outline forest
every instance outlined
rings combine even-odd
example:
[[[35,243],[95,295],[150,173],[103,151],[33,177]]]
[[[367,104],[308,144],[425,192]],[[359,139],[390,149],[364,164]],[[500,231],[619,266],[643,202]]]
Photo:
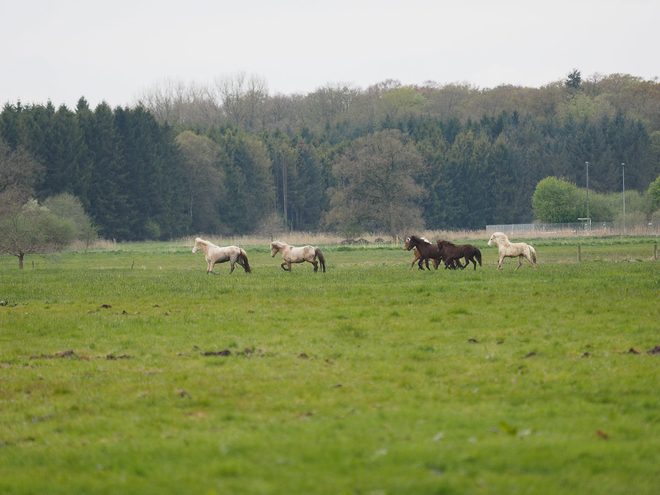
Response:
[[[660,173],[660,82],[622,74],[594,75],[584,80],[577,69],[562,79],[538,88],[511,86],[481,89],[467,83],[406,86],[392,79],[363,89],[346,84],[329,84],[309,94],[270,94],[266,80],[256,75],[232,74],[205,85],[164,80],[141,92],[132,106],[112,108],[104,102],[92,109],[82,96],[75,109],[44,104],[5,103],[0,116],[0,167],[18,153],[29,155],[39,171],[32,179],[32,196],[40,203],[65,192],[77,198],[103,238],[121,240],[170,239],[192,234],[231,235],[288,230],[305,231],[335,230],[350,238],[365,232],[404,234],[412,228],[443,229],[483,229],[488,224],[533,222],[532,198],[538,183],[551,176],[585,187],[585,163],[589,161],[589,186],[594,194],[616,194],[622,190],[622,166],[625,162],[625,189],[643,196]],[[611,221],[605,212],[593,221]],[[0,169],[0,194],[4,186]]]

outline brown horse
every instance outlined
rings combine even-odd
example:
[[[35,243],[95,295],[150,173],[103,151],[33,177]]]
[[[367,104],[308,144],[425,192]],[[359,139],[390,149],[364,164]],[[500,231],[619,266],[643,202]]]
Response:
[[[481,251],[474,246],[469,244],[457,245],[449,241],[441,239],[437,241],[437,245],[445,261],[445,268],[447,268],[450,261],[454,260],[458,262],[459,258],[465,258],[465,266],[460,267],[463,268],[468,267],[470,260],[473,264],[476,271],[477,261],[481,267],[482,264]]]
[[[412,271],[416,262],[420,270],[424,270],[422,263],[422,259],[418,249],[413,249],[415,257],[411,265],[411,269]],[[434,267],[437,271],[440,261],[439,259],[432,259],[431,260]],[[404,248],[405,250],[409,250],[410,238],[407,238]]]
[[[425,263],[427,270],[431,270],[428,263],[429,259],[433,260],[444,261],[446,268],[455,268],[454,264],[455,260],[446,261],[438,246],[432,243],[425,238],[413,235],[406,239],[405,250],[411,250],[416,248],[420,258],[419,263],[420,268],[422,268],[422,263]],[[457,262],[459,267],[464,268],[459,262]]]

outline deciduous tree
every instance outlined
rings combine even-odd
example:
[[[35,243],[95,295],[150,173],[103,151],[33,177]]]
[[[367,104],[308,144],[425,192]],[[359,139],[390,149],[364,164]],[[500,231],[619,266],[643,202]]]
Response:
[[[187,192],[188,214],[188,231],[206,232],[210,233],[219,231],[222,225],[221,216],[218,211],[219,202],[224,197],[223,176],[223,166],[221,162],[221,148],[209,138],[196,135],[190,131],[186,131],[175,138],[181,152],[183,174]]]
[[[13,191],[14,193],[19,194],[25,199],[33,192],[33,186],[40,175],[43,171],[43,166],[29,153],[19,146],[14,151],[0,136],[0,195],[6,192]]]
[[[332,171],[340,184],[330,191],[332,209],[325,220],[328,224],[339,228],[356,223],[362,227],[385,231],[394,237],[410,229],[420,229],[424,223],[417,202],[427,194],[423,186],[416,182],[415,177],[423,172],[424,165],[421,155],[399,130],[385,130],[357,139],[336,161]]]

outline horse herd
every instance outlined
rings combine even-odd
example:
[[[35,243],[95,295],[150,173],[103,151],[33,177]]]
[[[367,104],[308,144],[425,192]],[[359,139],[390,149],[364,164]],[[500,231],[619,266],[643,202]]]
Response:
[[[472,262],[476,271],[477,264],[482,265],[481,251],[476,247],[469,244],[457,245],[441,238],[435,245],[423,237],[412,235],[406,239],[404,250],[415,250],[415,258],[411,265],[411,270],[418,264],[419,269],[423,270],[423,263],[429,271],[429,259],[437,270],[440,262],[444,263],[445,269],[464,269]],[[236,264],[242,266],[247,273],[251,272],[246,251],[237,246],[220,247],[198,237],[192,250],[193,254],[203,250],[207,264],[207,273],[218,274],[212,271],[215,264],[229,261],[231,266],[230,275],[234,270]],[[280,266],[286,271],[291,271],[291,263],[310,262],[314,267],[314,272],[317,272],[320,264],[323,272],[326,271],[325,258],[320,248],[312,246],[297,247],[291,246],[281,241],[270,242],[271,258],[280,253],[284,261]],[[502,262],[505,257],[519,257],[519,264],[516,270],[523,264],[523,259],[527,259],[536,271],[536,252],[533,247],[525,243],[511,243],[506,235],[501,232],[494,232],[488,242],[488,246],[497,245],[499,254],[498,270],[502,268]],[[466,264],[461,264],[461,258]]]

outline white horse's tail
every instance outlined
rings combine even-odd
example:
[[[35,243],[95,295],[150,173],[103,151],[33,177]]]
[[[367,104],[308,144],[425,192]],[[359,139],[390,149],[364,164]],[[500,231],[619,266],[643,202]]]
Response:
[[[315,255],[317,256],[322,267],[322,270],[325,274],[326,270],[325,258],[321,250],[317,247],[315,247]]]
[[[244,249],[240,248],[240,256],[242,260],[245,272],[250,273],[251,271],[248,260],[247,255]]]
[[[529,246],[530,256],[533,262],[536,263],[537,261],[537,254],[534,248],[530,245]]]

